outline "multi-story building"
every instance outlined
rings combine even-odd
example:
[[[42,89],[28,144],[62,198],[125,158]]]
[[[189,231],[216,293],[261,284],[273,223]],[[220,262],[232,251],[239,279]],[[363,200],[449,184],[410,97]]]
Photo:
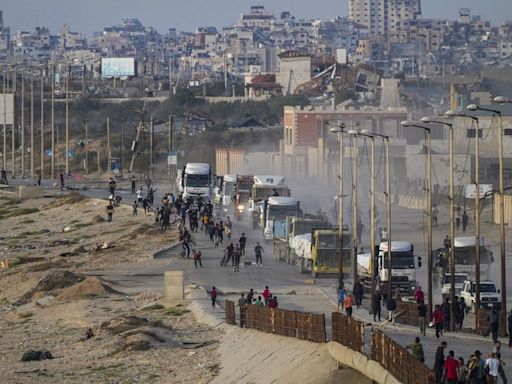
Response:
[[[293,94],[297,86],[311,80],[311,55],[296,51],[286,51],[278,55],[279,59],[279,70],[277,79],[277,83],[282,87],[284,94]]]
[[[364,25],[369,29],[371,33],[387,34],[389,31],[394,29],[397,23],[403,20],[416,19],[421,17],[421,0],[349,0],[349,18],[360,24]]]

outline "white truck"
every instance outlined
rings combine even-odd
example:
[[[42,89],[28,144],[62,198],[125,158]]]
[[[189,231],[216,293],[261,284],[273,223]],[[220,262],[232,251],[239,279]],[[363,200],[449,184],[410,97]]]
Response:
[[[235,191],[235,187],[237,176],[238,175],[228,174],[219,178],[222,180],[217,187],[214,188],[215,199],[214,199],[216,203],[220,204],[225,210],[232,205],[232,197]]]
[[[249,211],[252,217],[253,223],[253,228],[257,228],[259,226],[264,226],[263,217],[264,219],[264,202],[268,197],[272,196],[277,192],[278,196],[286,197],[290,196],[290,189],[285,185],[285,176],[275,175],[255,175],[251,195],[249,202]]]
[[[454,274],[455,280],[455,296],[459,296],[462,290],[465,281],[469,280],[468,274],[464,272],[457,272]],[[442,287],[442,295],[443,299],[451,296],[451,273],[446,273],[443,280]]]
[[[264,201],[264,226],[263,233],[265,240],[271,240],[275,237],[280,237],[285,238],[287,231],[287,223],[286,218],[289,216],[299,216],[300,212],[300,203],[295,198],[278,196],[272,196]]]
[[[490,309],[495,306],[501,306],[501,299],[500,290],[498,290],[494,282],[489,280],[485,280],[480,282],[480,306],[487,309]],[[462,289],[460,293],[460,297],[464,299],[468,307],[474,312],[476,308],[476,297],[475,293],[476,285],[475,281],[468,280],[464,282]]]
[[[213,189],[213,177],[210,164],[200,163],[187,163],[184,167],[178,179],[178,190],[183,194],[183,198],[186,199],[190,197],[196,199],[200,197],[205,201],[209,201],[212,199]]]
[[[398,287],[403,295],[407,296],[412,295],[417,284],[416,277],[416,269],[421,267],[421,256],[414,256],[414,248],[411,243],[403,241],[392,241],[391,246],[392,290],[394,291]],[[375,262],[375,277],[380,283],[380,288],[382,292],[387,292],[388,276],[388,242],[382,242],[379,247]],[[370,286],[372,278],[370,269],[371,253],[364,253],[357,256],[358,267],[358,272],[363,284]]]

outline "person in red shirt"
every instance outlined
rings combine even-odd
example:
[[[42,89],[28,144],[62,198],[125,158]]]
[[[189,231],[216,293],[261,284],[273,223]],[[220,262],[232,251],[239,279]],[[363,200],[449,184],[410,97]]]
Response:
[[[440,335],[442,335],[444,319],[444,315],[439,305],[436,305],[435,310],[433,313],[434,327],[435,325],[436,334],[436,336],[438,339]]]
[[[269,307],[270,309],[274,309],[278,308],[278,303],[277,298],[275,295],[269,303]]]
[[[458,361],[454,358],[454,351],[449,351],[449,354],[445,362],[443,376],[444,382],[445,380],[447,384],[456,384],[458,379],[458,377],[457,373],[459,365]]]
[[[265,286],[265,290],[263,292],[263,296],[265,303],[265,304],[267,307],[269,303],[269,299],[271,295],[271,291],[269,290],[268,286]]]
[[[217,293],[216,287],[214,286],[213,286],[211,291],[208,291],[209,297],[210,295],[212,305],[212,309],[214,309],[215,308]]]
[[[421,288],[421,286],[417,288],[415,292],[415,299],[418,305],[419,304],[423,301],[424,301],[424,293]]]

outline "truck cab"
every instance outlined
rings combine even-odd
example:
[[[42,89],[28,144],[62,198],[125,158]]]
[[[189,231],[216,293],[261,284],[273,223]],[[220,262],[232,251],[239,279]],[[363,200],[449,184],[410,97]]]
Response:
[[[462,290],[465,281],[469,280],[468,274],[463,272],[453,274],[455,277],[455,296],[459,296]],[[442,286],[442,295],[443,299],[451,296],[451,273],[446,273],[443,279]]]
[[[412,294],[417,283],[416,278],[416,268],[421,267],[421,257],[414,256],[414,247],[410,242],[402,241],[391,241],[391,248],[392,289],[398,287],[403,294],[408,295]],[[386,292],[388,281],[388,242],[382,242],[379,247],[379,251],[376,264],[378,273],[381,283],[381,290]]]
[[[259,226],[264,226],[264,203],[267,198],[273,196],[276,192],[281,197],[290,197],[290,189],[285,185],[285,176],[275,175],[255,175],[250,198],[248,204],[248,208],[253,220],[253,228],[257,228]]]
[[[311,259],[312,265],[311,269],[312,275],[315,278],[322,274],[327,274],[334,275],[339,273],[340,252],[339,235],[339,228],[331,228],[329,229],[313,229],[311,237]],[[351,253],[352,233],[346,228],[344,228],[343,237],[343,261],[344,273],[349,273],[352,264],[351,259]]]
[[[480,282],[480,306],[487,309],[491,309],[495,306],[501,306],[501,299],[500,290],[496,287],[495,283],[489,280],[485,280]],[[467,306],[474,312],[476,308],[476,294],[475,296],[476,285],[475,281],[466,280],[463,285],[460,295],[461,298],[464,298]]]
[[[299,206],[300,203],[295,199],[291,197],[272,196],[265,200],[264,207],[264,224],[265,222],[263,233],[265,240],[271,240],[275,237],[286,237],[287,233],[287,223],[286,218],[289,216],[299,216],[300,209]]]
[[[180,191],[182,191],[184,199],[191,198],[196,199],[201,198],[205,201],[211,201],[213,190],[213,180],[211,168],[210,164],[200,163],[187,163],[184,167],[180,177],[181,186]]]

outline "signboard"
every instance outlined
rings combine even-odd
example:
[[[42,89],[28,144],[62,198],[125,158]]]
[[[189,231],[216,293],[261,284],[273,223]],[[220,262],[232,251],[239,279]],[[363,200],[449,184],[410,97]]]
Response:
[[[493,194],[492,193],[492,184],[480,184],[479,187],[479,195],[480,199],[485,198],[492,198]],[[469,199],[475,199],[476,195],[476,184],[469,184],[465,186],[465,197]]]
[[[5,94],[5,101],[4,98],[4,94],[0,92],[0,125],[6,124],[11,125],[13,124],[14,110],[13,93]]]
[[[177,165],[177,153],[175,152],[170,152],[168,155],[167,160],[167,164],[170,165]]]
[[[122,77],[135,76],[135,62],[134,58],[102,58],[101,63],[101,74],[103,78]]]

